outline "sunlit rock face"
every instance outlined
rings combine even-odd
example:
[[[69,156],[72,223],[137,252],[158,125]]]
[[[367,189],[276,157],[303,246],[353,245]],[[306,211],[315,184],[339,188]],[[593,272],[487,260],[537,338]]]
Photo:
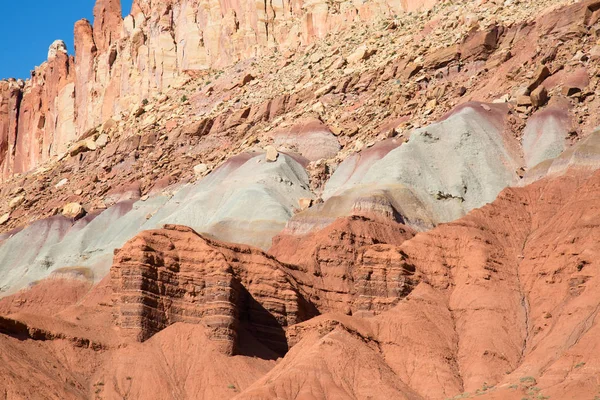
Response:
[[[0,82],[1,99],[0,104],[0,167],[3,179],[13,174],[28,171],[55,155],[65,151],[68,143],[76,138],[75,113],[74,59],[68,55],[64,41],[55,41],[49,48],[47,61],[33,71],[31,78],[25,82],[12,80]]]
[[[356,21],[371,22],[385,16],[432,6],[434,0],[383,0],[356,5],[349,0],[333,4],[323,1],[307,3],[302,1],[246,2],[239,1],[221,2],[210,0],[169,0],[165,1],[135,0],[130,16],[123,18],[120,0],[98,0],[95,5],[93,26],[86,20],[77,21],[74,29],[75,57],[69,57],[65,43],[57,39],[49,49],[47,61],[37,68],[26,83],[2,82],[0,116],[0,167],[2,179],[34,169],[45,161],[62,153],[87,130],[122,112],[128,112],[143,99],[180,84],[188,72],[223,67],[244,59],[261,55],[277,50],[281,51],[298,48]]]

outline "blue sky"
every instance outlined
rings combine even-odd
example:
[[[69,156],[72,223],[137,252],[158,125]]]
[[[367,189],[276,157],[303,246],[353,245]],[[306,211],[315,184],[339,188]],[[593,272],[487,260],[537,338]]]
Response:
[[[96,0],[33,0],[29,6],[24,6],[23,0],[0,0],[0,11],[3,17],[0,26],[0,79],[12,77],[17,78],[28,78],[32,69],[46,60],[49,46],[55,39],[63,39],[67,45],[70,54],[74,54],[73,41],[73,28],[76,21],[83,18],[93,21],[93,7]],[[132,0],[121,0],[125,15],[130,13]]]

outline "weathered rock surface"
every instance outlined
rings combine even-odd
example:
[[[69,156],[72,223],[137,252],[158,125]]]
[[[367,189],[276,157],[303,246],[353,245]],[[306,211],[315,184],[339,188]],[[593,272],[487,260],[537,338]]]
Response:
[[[516,184],[519,179],[516,172],[523,164],[519,143],[507,128],[508,115],[506,106],[467,103],[447,115],[442,121],[414,131],[408,142],[399,146],[392,141],[366,150],[364,156],[349,158],[342,163],[326,185],[323,197],[325,202],[296,215],[287,225],[300,234],[325,226],[339,217],[350,215],[375,214],[407,225],[418,230],[428,229],[437,224],[454,220],[471,210],[493,200],[504,187]]]
[[[389,221],[356,216],[339,219],[324,229],[300,235],[282,233],[273,239],[273,247],[268,251],[282,262],[296,266],[288,271],[300,285],[307,298],[315,304],[320,312],[336,311],[357,314],[362,313],[378,313],[387,309],[411,292],[418,279],[413,268],[405,262],[403,256],[395,251],[392,245],[398,245],[414,236],[412,229]]]
[[[348,1],[330,7],[325,1],[304,6],[300,3],[280,4],[259,7],[241,2],[203,4],[197,0],[184,0],[161,2],[135,0],[130,15],[123,19],[120,0],[97,0],[94,9],[94,26],[85,20],[78,21],[74,28],[75,58],[68,56],[66,47],[62,41],[54,42],[48,51],[48,60],[34,71],[30,80],[24,82],[1,82],[3,110],[0,114],[0,165],[4,180],[16,173],[26,172],[65,151],[67,146],[86,131],[123,112],[127,113],[144,100],[181,83],[191,73],[230,65],[238,61],[271,53],[273,49],[289,51],[311,43],[355,19],[368,23],[373,19],[431,7],[435,0],[383,1],[358,5]]]
[[[144,385],[136,380],[158,379],[157,392],[169,387],[207,399],[224,390],[224,397],[258,399],[277,397],[293,399],[302,394],[323,399],[342,391],[344,398],[393,397],[412,399],[455,397],[467,392],[489,399],[526,397],[535,383],[535,394],[560,398],[596,393],[593,377],[600,360],[595,353],[597,325],[593,318],[600,303],[595,286],[597,215],[593,206],[598,194],[600,174],[575,170],[558,178],[546,178],[524,188],[506,189],[494,202],[462,218],[411,238],[398,229],[355,218],[341,223],[339,233],[352,232],[347,238],[329,228],[303,243],[296,238],[282,239],[278,253],[299,266],[280,262],[258,250],[205,239],[188,228],[176,227],[141,233],[116,254],[111,278],[114,291],[98,288],[92,298],[74,305],[82,294],[32,289],[0,302],[0,308],[14,314],[1,320],[2,376],[8,376],[4,365],[14,365],[19,353],[21,369],[9,377],[10,386],[28,382],[32,388],[45,383],[60,396],[77,398],[89,388],[114,396],[127,381],[143,397]],[[298,301],[304,293],[318,294],[304,300],[336,310],[340,305],[326,289],[330,287],[347,296],[347,286],[340,285],[339,268],[323,261],[346,256],[349,251],[379,254],[355,269],[361,275],[372,275],[366,294],[379,293],[386,283],[396,285],[394,265],[400,262],[412,270],[415,281],[408,293],[390,292],[394,302],[384,303],[374,317],[329,313],[300,323]],[[93,313],[106,313],[106,298],[114,298],[113,309],[122,332],[153,334],[146,342],[119,347],[105,334],[83,327],[94,320]],[[35,304],[61,292],[65,303],[57,304],[50,319],[27,317],[21,310],[35,312]],[[232,327],[236,335],[235,357],[225,356],[221,340],[232,341]],[[274,343],[291,348],[278,363],[272,362]],[[38,367],[59,356],[69,359],[53,370]],[[324,278],[303,269],[316,268],[312,256],[319,254]],[[328,236],[329,240],[319,253],[309,253],[307,243],[319,243]],[[155,374],[169,364],[168,376],[181,377],[174,384]],[[194,371],[204,384],[181,376],[181,368]],[[256,301],[255,308],[239,300],[245,289]],[[285,253],[284,240],[293,240],[301,251]],[[131,367],[145,359],[158,368],[138,369]],[[83,359],[94,360],[95,369],[75,365]],[[67,387],[58,382],[67,376],[76,384]],[[105,346],[103,351],[83,345],[89,342]],[[80,328],[66,322],[79,317]],[[218,365],[199,367],[212,358]],[[226,366],[238,366],[236,378]],[[372,242],[386,239],[394,243],[383,245]],[[22,372],[38,365],[34,375]],[[372,382],[365,393],[363,378]],[[26,340],[14,339],[28,331]],[[249,353],[248,343],[259,355]],[[385,268],[393,274],[380,274]]]
[[[204,238],[189,228],[175,225],[166,225],[164,230],[146,231],[134,238],[116,253],[111,275],[114,297],[116,322],[123,333],[144,341],[173,323],[184,322],[205,325],[208,329],[210,338],[223,344],[223,351],[227,354],[237,354],[238,329],[243,328],[251,332],[268,347],[282,355],[288,350],[284,332],[286,327],[310,318],[312,311],[294,287],[278,263],[260,251],[239,245],[231,246]]]
[[[134,1],[132,15],[122,19],[119,0],[98,0],[93,25],[83,20],[75,26],[76,58],[69,57],[62,41],[53,42],[46,61],[28,81],[0,81],[0,224],[0,390],[7,398],[374,399],[496,399],[593,398],[597,394],[597,245],[600,136],[597,132],[600,82],[597,35],[600,30],[600,2],[570,0],[451,2],[417,1],[322,2],[279,4],[204,3],[196,0]]]
[[[568,113],[563,109],[559,107],[552,107],[535,113],[529,120],[523,131],[522,143],[526,167],[531,168],[544,161],[556,158],[564,151],[567,144],[566,139],[571,128],[571,124]]]
[[[600,131],[596,131],[585,139],[561,153],[558,157],[549,159],[539,163],[535,167],[528,170],[522,182],[523,185],[528,184],[547,177],[555,177],[568,174],[571,170],[586,174],[594,173],[600,166],[600,159],[599,155],[600,147]],[[550,137],[544,145],[557,145],[556,141],[552,142]],[[558,142],[558,147],[562,143],[559,137]],[[549,135],[553,133],[552,130],[548,130]],[[545,148],[540,145],[540,149]]]
[[[273,163],[264,162],[264,155],[242,154],[229,160],[200,181],[173,189],[176,193],[163,192],[153,193],[152,197],[141,199],[138,191],[123,190],[115,193],[113,206],[89,214],[85,217],[74,221],[84,212],[81,204],[73,203],[74,210],[70,210],[63,216],[56,216],[38,221],[10,235],[0,242],[0,257],[4,262],[0,267],[0,293],[11,293],[47,276],[56,269],[64,267],[90,267],[98,280],[106,275],[112,263],[113,250],[120,247],[142,230],[161,227],[165,224],[186,224],[194,229],[222,240],[254,245],[267,250],[271,245],[271,238],[282,230],[301,199],[314,198],[309,189],[308,175],[302,166],[290,156],[281,154]]]

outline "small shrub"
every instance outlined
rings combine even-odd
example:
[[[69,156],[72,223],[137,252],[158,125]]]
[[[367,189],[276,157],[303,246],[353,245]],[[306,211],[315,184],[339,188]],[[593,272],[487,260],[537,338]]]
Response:
[[[181,98],[181,102],[186,102],[188,99],[188,97],[184,94]]]
[[[53,264],[53,260],[49,257],[46,257],[40,262],[41,266],[47,270],[51,268]]]
[[[576,364],[574,368],[579,368],[583,367],[586,363],[585,362],[581,362],[577,364]]]
[[[142,105],[144,106],[148,105],[149,102],[148,99],[147,100],[146,98],[142,100]]]
[[[587,261],[583,260],[578,263],[577,267],[576,267],[578,272],[580,272],[588,263]]]

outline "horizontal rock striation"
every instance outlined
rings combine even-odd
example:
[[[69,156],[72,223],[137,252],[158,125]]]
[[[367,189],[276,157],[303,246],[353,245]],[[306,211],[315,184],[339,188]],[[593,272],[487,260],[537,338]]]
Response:
[[[225,244],[201,236],[188,227],[167,224],[163,229],[142,232],[116,252],[111,274],[116,322],[125,338],[143,341],[176,322],[202,324],[209,329],[211,339],[221,343],[224,353],[236,354],[240,329],[249,332],[274,351],[287,352],[286,328],[323,312],[333,311],[374,314],[387,310],[411,292],[418,280],[415,270],[394,247],[415,234],[409,228],[354,217],[347,220],[341,220],[331,228],[299,240],[294,236],[278,238],[272,252],[287,264],[282,263],[257,249],[242,245]]]
[[[268,251],[281,261],[294,266],[287,268],[301,286],[302,291],[310,301],[314,303],[321,312],[342,311],[346,313],[378,313],[391,307],[410,292],[418,280],[413,267],[406,263],[402,255],[396,251],[393,245],[399,245],[414,236],[414,230],[399,224],[386,221],[369,219],[365,217],[354,216],[339,219],[325,229],[303,235],[296,235],[285,232],[274,238],[274,246]]]
[[[284,329],[288,326],[302,321],[312,316],[313,312],[276,261],[259,250],[241,245],[230,245],[204,238],[190,228],[167,224],[163,230],[146,231],[137,236],[116,252],[114,265],[111,270],[111,280],[113,288],[116,320],[124,335],[143,341],[175,322],[202,324],[209,328],[211,339],[223,343],[223,351],[229,354],[236,354],[236,339],[240,326],[252,333],[267,346],[280,353],[287,351]]]

